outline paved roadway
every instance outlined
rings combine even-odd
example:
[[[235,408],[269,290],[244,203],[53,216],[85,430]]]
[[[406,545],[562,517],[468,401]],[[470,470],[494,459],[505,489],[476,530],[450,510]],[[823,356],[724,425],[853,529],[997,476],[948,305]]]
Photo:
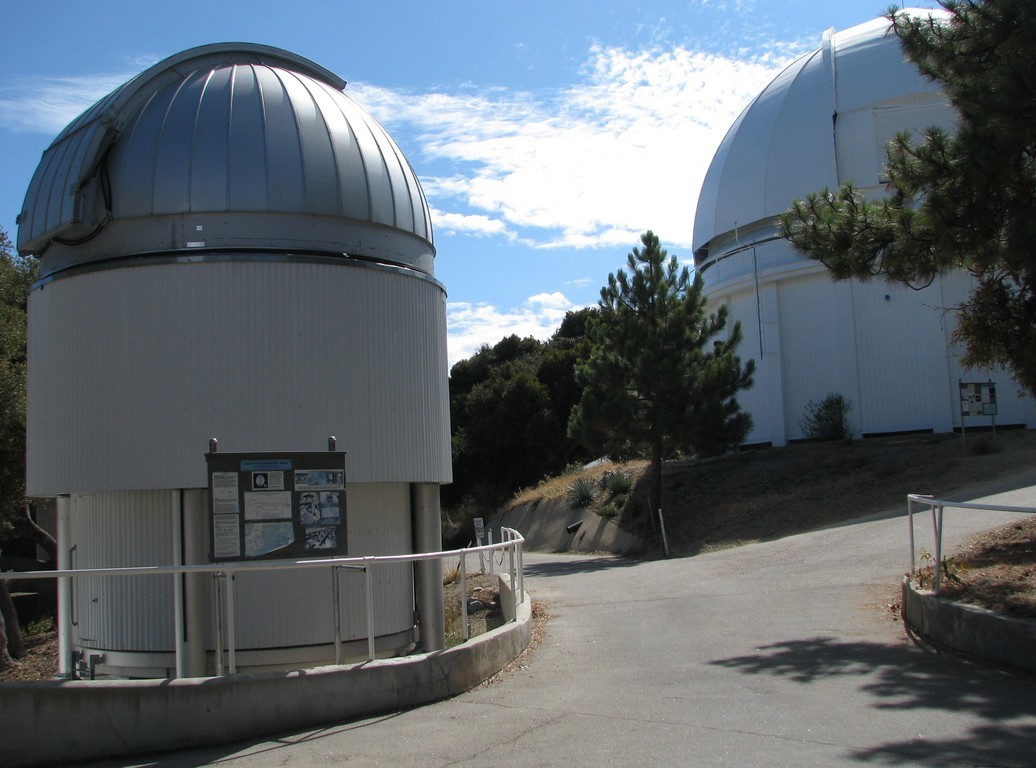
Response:
[[[586,766],[666,765],[721,766],[1036,766],[1036,676],[989,667],[928,650],[911,642],[887,609],[908,562],[905,518],[901,515],[690,558],[643,562],[583,556],[527,555],[527,586],[552,614],[545,640],[523,667],[493,684],[431,706],[235,746],[95,765],[220,766]],[[1002,513],[948,512],[945,526],[950,542],[1014,518]],[[1036,506],[1036,486],[990,497],[990,503]]]

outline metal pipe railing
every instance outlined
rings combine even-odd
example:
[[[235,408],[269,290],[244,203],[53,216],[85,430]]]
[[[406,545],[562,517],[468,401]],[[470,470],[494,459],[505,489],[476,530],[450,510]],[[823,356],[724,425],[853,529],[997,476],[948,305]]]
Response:
[[[917,571],[915,556],[914,513],[914,505],[927,506],[931,512],[934,541],[934,570],[933,593],[939,594],[941,583],[942,559],[942,540],[944,528],[944,509],[949,508],[1032,514],[1036,513],[1036,508],[1005,505],[988,504],[979,502],[959,502],[937,499],[929,495],[917,494],[907,494],[907,512],[909,531],[910,557],[910,576],[916,575]]]
[[[113,576],[118,577],[169,575],[178,580],[185,574],[211,574],[213,578],[213,616],[215,663],[217,676],[237,674],[236,653],[234,579],[237,574],[250,572],[322,568],[330,570],[334,581],[331,610],[335,624],[334,640],[336,664],[341,662],[341,609],[338,571],[345,570],[364,572],[364,583],[368,660],[374,660],[376,654],[375,633],[375,612],[373,594],[373,570],[382,565],[460,557],[462,580],[467,554],[490,552],[490,558],[495,550],[510,550],[512,585],[516,579],[515,563],[521,564],[524,539],[516,530],[503,528],[500,543],[438,552],[397,555],[249,562],[77,569],[73,567],[46,571],[18,572],[10,571],[0,572],[0,578],[13,581],[45,578],[58,579],[59,585],[66,585],[63,595],[73,593],[72,580],[77,577]],[[59,628],[70,623],[73,600],[66,599],[59,601]],[[177,672],[185,666],[183,643],[174,638]],[[464,640],[468,640],[466,615],[467,611],[466,590],[462,590],[461,597],[465,631]],[[174,621],[174,632],[179,632],[179,623]],[[526,598],[522,587],[522,602]],[[63,659],[61,670],[65,670]]]

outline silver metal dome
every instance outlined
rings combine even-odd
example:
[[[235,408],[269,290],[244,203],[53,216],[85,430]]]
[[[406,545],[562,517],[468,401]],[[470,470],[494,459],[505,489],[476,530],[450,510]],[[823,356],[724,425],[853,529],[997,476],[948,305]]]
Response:
[[[429,208],[414,171],[385,129],[342,91],[346,83],[322,67],[284,50],[251,44],[219,44],[192,49],[157,64],[109,94],[71,123],[47,149],[30,185],[18,222],[18,250],[41,255],[44,275],[88,262],[157,253],[241,249],[351,255],[414,267],[431,274],[434,249]]]

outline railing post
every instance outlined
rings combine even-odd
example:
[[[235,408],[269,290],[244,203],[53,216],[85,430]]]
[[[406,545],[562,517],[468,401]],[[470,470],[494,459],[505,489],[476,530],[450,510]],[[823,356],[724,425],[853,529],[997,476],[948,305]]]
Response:
[[[237,675],[236,656],[236,644],[234,594],[234,584],[235,576],[231,571],[226,578],[227,614],[226,621],[227,625],[228,657],[229,675]]]
[[[489,550],[489,574],[494,576],[494,570],[495,564],[494,560],[495,550]],[[488,528],[486,531],[487,535],[488,545],[493,546],[493,538],[492,529]]]
[[[521,594],[521,602],[525,603],[524,576],[524,551],[521,543],[516,541],[516,544],[518,556],[518,576]]]
[[[372,563],[368,558],[364,558],[364,565],[366,600],[366,607],[368,643],[368,660],[373,661],[376,656],[374,620],[373,593]]]
[[[512,604],[512,615],[517,619],[518,594],[517,581],[515,550],[515,544],[513,539],[509,535],[510,545],[508,548],[509,562],[509,570]]]
[[[341,665],[342,659],[341,616],[340,587],[339,570],[337,566],[331,566],[332,584],[333,614],[333,632],[335,655],[335,665]]]
[[[913,506],[914,500],[908,495],[908,507],[907,514],[909,530],[910,562],[910,574],[913,575],[916,573],[915,553],[915,545],[913,519]]]
[[[943,525],[943,504],[939,501],[933,510],[933,519],[935,522],[935,569],[934,592],[937,596],[940,590],[941,580],[941,537]]]
[[[213,603],[214,650],[215,658],[215,672],[217,676],[224,676],[224,648],[223,625],[223,582],[224,574],[220,572],[214,572],[213,577],[214,598]]]
[[[462,552],[460,562],[460,595],[461,609],[462,639],[466,642],[469,638],[466,573],[466,548]]]

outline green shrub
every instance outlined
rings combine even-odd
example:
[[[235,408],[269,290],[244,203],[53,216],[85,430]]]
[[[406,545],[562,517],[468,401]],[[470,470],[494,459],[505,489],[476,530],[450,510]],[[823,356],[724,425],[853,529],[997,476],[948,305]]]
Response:
[[[631,476],[625,472],[618,471],[607,473],[604,477],[604,487],[613,497],[622,494],[628,494],[632,487],[633,482]]]
[[[580,476],[573,481],[569,486],[567,492],[567,498],[572,509],[582,508],[590,505],[596,497],[598,490],[596,484],[584,476]]]
[[[803,416],[798,423],[805,438],[815,440],[850,440],[852,436],[852,430],[848,422],[848,414],[852,409],[852,403],[839,394],[831,393],[818,403],[812,400],[808,402]]]

